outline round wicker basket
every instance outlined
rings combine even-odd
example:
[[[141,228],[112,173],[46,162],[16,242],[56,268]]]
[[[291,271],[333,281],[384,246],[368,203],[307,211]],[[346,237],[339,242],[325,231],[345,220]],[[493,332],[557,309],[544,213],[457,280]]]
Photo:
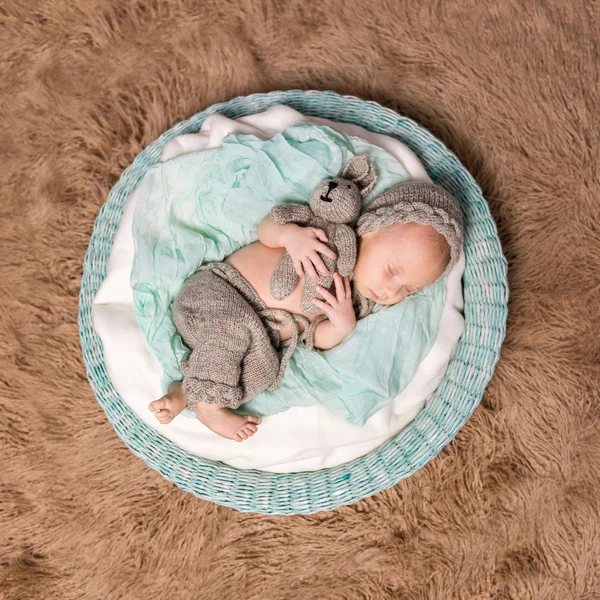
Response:
[[[508,297],[507,264],[498,238],[496,226],[480,188],[454,154],[422,127],[375,102],[330,92],[291,90],[239,97],[213,106],[176,125],[147,147],[124,172],[111,191],[96,220],[85,259],[80,296],[79,322],[81,343],[89,380],[96,396],[116,432],[132,452],[180,488],[207,500],[242,511],[269,514],[289,514],[312,513],[347,505],[391,487],[423,466],[449,443],[469,418],[480,401],[498,360],[505,335]],[[140,420],[117,393],[106,371],[101,341],[93,327],[91,311],[92,302],[106,274],[107,263],[126,199],[150,167],[158,161],[165,143],[174,136],[198,131],[207,115],[218,112],[232,119],[263,111],[273,104],[285,104],[306,115],[359,125],[369,130],[396,138],[414,151],[434,182],[442,186],[458,199],[463,214],[466,264],[463,278],[465,329],[442,382],[427,405],[410,424],[391,440],[363,457],[336,467],[314,472],[279,474],[255,470],[243,470],[192,455],[171,442]]]

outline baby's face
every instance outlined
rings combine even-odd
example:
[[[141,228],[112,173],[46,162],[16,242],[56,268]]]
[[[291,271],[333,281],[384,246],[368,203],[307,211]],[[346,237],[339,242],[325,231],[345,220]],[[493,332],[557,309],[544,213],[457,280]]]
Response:
[[[444,239],[434,228],[414,223],[408,223],[379,228],[366,233],[358,239],[358,254],[354,272],[356,287],[362,295],[382,305],[391,305],[399,302],[407,296],[420,290],[435,281],[444,271],[448,262],[442,257],[434,242],[439,238]]]

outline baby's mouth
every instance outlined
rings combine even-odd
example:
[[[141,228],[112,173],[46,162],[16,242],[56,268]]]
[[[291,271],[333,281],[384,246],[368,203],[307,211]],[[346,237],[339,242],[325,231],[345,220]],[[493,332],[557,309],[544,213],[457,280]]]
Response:
[[[382,300],[382,298],[376,294],[369,288],[368,288],[370,293],[375,300]]]

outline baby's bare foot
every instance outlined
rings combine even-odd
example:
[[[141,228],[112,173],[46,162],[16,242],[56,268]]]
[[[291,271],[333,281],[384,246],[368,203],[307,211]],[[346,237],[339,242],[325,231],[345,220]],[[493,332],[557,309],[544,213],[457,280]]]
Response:
[[[214,432],[221,436],[238,442],[242,442],[252,436],[257,431],[257,427],[262,421],[261,417],[251,416],[240,416],[221,406],[213,404],[198,403],[196,410],[196,416],[202,423]]]
[[[183,411],[186,405],[183,387],[181,382],[172,382],[168,388],[168,393],[157,400],[152,402],[148,407],[151,412],[154,412],[157,419],[161,424],[169,424],[177,415]]]

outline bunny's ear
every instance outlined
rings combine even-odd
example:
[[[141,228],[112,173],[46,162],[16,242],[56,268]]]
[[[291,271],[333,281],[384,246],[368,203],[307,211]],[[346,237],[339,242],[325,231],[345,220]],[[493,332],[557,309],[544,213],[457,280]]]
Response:
[[[369,160],[368,154],[362,154],[351,159],[346,166],[341,177],[353,181],[357,185],[363,198],[367,196],[376,185],[378,178],[374,166],[374,162]]]

